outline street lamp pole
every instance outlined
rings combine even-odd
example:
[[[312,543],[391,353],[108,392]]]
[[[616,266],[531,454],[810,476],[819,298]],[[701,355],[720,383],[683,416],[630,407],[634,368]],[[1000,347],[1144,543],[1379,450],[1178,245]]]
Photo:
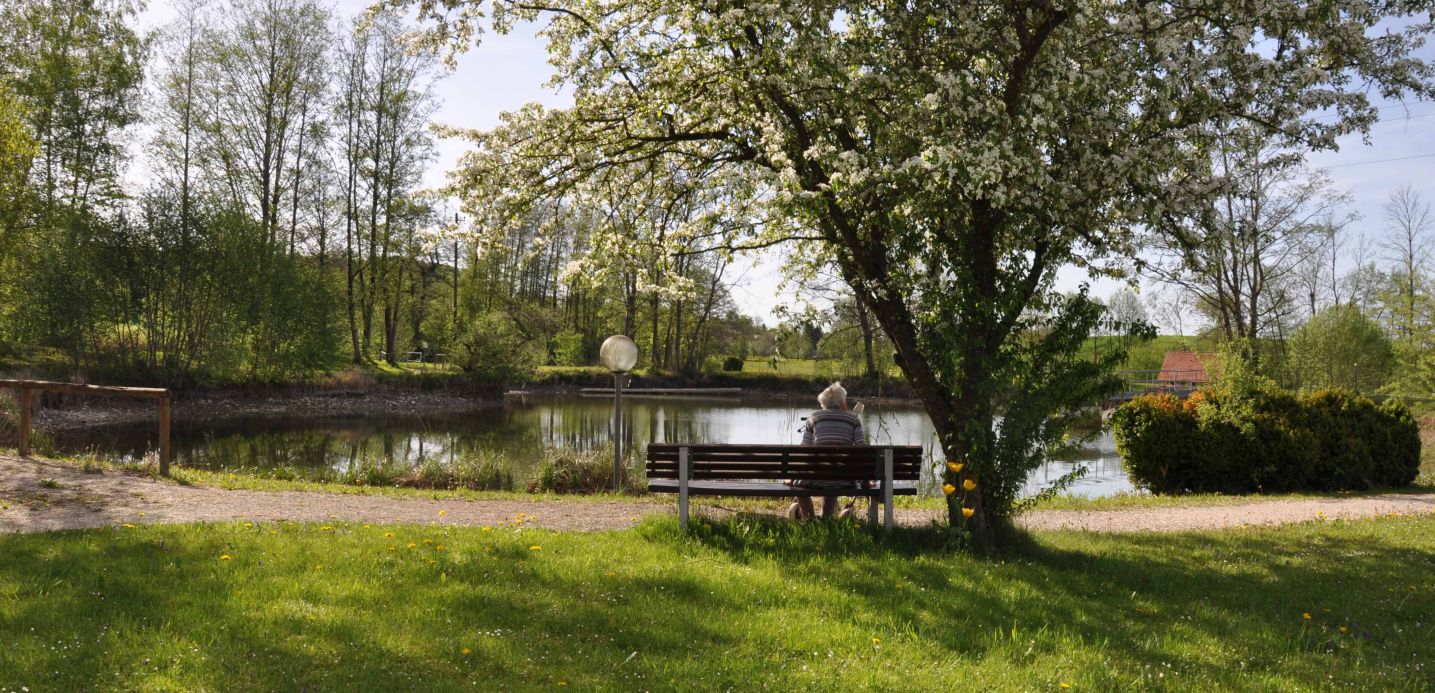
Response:
[[[614,374],[614,408],[612,430],[612,436],[614,447],[614,493],[620,492],[622,487],[623,434],[622,425],[622,377],[636,365],[638,353],[637,346],[631,338],[621,335],[614,335],[605,340],[600,349],[599,358],[601,363]]]
[[[622,384],[623,374],[614,372],[614,407],[612,428],[614,445],[614,492],[618,494],[621,490],[623,431],[622,404]]]

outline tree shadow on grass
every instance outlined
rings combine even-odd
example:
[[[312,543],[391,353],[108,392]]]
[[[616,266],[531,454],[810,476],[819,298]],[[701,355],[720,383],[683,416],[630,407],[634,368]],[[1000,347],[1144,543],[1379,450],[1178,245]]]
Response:
[[[900,529],[888,535],[841,523],[795,524],[747,516],[722,524],[699,525],[690,534],[697,542],[739,561],[773,561],[794,581],[827,581],[854,605],[851,618],[873,631],[895,623],[950,656],[983,657],[1003,650],[1019,633],[1046,630],[1058,633],[1043,644],[1048,650],[1062,641],[1100,643],[1131,670],[1151,667],[1240,684],[1239,676],[1256,673],[1277,686],[1302,686],[1331,674],[1356,684],[1373,671],[1394,685],[1411,685],[1430,674],[1408,668],[1435,653],[1424,638],[1435,618],[1435,557],[1418,543],[1383,533],[1378,523],[1351,524],[1339,529],[1316,524],[1278,530],[1208,533],[1106,535],[1019,535],[1003,549],[983,556],[967,552],[941,527]],[[1028,657],[1044,643],[1022,639]]]
[[[1408,535],[1357,524],[1336,532],[1314,527],[1244,533],[1113,536],[1045,533],[991,556],[972,556],[939,528],[877,533],[851,526],[798,525],[741,518],[680,531],[672,521],[650,521],[634,532],[593,535],[536,533],[510,535],[444,528],[391,528],[284,526],[243,530],[234,525],[70,532],[0,540],[0,684],[63,689],[99,688],[448,690],[544,686],[563,681],[577,687],[668,688],[674,680],[708,688],[792,687],[788,674],[751,659],[762,655],[822,668],[829,647],[852,653],[879,634],[911,665],[981,659],[1016,670],[1066,650],[1096,649],[1112,672],[1171,671],[1242,686],[1237,661],[1278,689],[1324,682],[1419,687],[1408,666],[1428,659],[1435,559]],[[861,658],[863,667],[890,662]]]

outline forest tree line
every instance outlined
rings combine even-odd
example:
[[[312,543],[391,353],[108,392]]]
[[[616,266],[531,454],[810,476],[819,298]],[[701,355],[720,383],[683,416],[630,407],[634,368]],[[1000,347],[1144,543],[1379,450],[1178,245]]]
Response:
[[[74,375],[163,382],[288,379],[354,364],[440,358],[483,377],[512,378],[542,364],[591,365],[602,338],[621,331],[645,344],[642,366],[668,370],[699,370],[719,354],[772,352],[776,335],[740,313],[730,296],[731,258],[712,252],[674,252],[634,245],[627,265],[594,277],[575,270],[574,259],[585,252],[592,211],[551,204],[522,223],[474,241],[445,199],[422,190],[423,175],[435,157],[433,85],[443,77],[435,58],[404,50],[397,36],[407,28],[390,16],[361,25],[311,0],[179,0],[173,21],[154,32],[139,29],[139,7],[128,0],[18,0],[0,10],[0,342],[13,360],[40,348],[60,355]]]

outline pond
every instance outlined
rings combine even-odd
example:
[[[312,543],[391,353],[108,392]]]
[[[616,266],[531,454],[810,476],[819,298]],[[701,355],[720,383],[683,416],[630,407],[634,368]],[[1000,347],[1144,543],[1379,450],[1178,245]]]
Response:
[[[498,455],[532,464],[551,448],[591,450],[610,444],[611,398],[553,395],[509,398],[503,405],[436,417],[332,418],[245,419],[176,424],[172,436],[173,456],[177,465],[215,470],[285,469],[299,477],[318,479],[362,465],[379,463],[411,466],[423,461],[447,462],[475,455]],[[649,442],[762,443],[793,444],[800,442],[803,421],[813,407],[803,400],[642,397],[625,396],[626,444],[638,457]],[[1050,462],[1031,475],[1025,493],[1037,492],[1081,464],[1088,472],[1067,490],[1074,495],[1102,496],[1131,490],[1109,434],[1103,434],[1071,459]],[[911,405],[866,406],[864,419],[870,442],[924,446],[935,462],[934,431],[924,411]],[[93,451],[117,461],[135,461],[154,445],[152,425],[65,432],[54,439],[55,447],[66,452]]]

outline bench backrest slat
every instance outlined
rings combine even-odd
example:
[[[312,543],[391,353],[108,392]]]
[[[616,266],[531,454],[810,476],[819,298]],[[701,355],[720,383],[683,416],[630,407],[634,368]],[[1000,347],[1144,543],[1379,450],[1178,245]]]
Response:
[[[651,444],[648,448],[646,468],[648,477],[655,479],[678,479],[678,456],[680,447],[688,448],[690,478],[696,480],[754,480],[785,479],[829,480],[873,480],[881,478],[884,450],[891,449],[893,453],[893,479],[899,481],[917,481],[924,461],[923,447],[919,446],[814,446],[756,444]]]

